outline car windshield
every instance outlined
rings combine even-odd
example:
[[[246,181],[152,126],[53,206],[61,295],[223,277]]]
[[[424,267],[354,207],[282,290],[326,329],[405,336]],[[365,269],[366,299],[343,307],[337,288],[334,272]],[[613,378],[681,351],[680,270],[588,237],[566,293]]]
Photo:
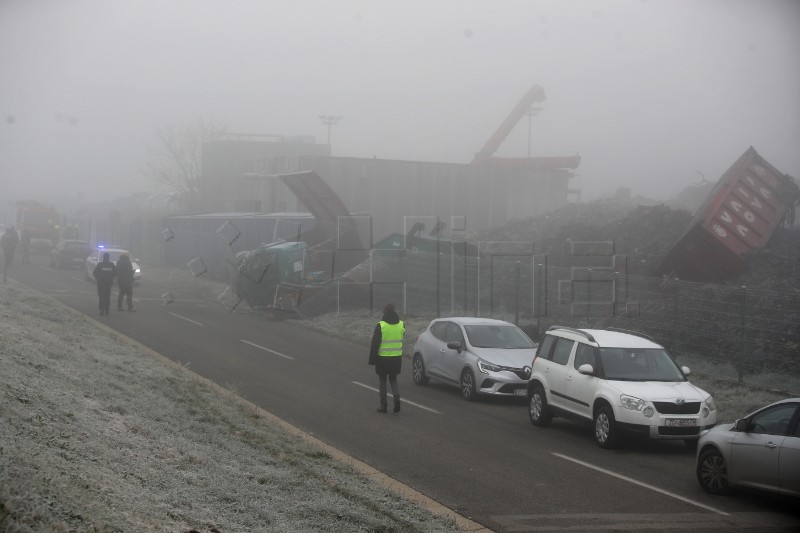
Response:
[[[120,251],[104,250],[100,250],[98,255],[100,260],[102,261],[102,258],[104,253],[108,253],[110,261],[114,262],[116,263],[121,255],[127,252]]]
[[[685,377],[679,367],[669,355],[662,349],[622,348],[600,348],[600,358],[606,379],[611,380],[636,381],[664,381],[668,382],[685,381]]]
[[[500,325],[466,325],[464,328],[471,345],[478,348],[497,348],[520,349],[532,349],[534,345],[530,338],[516,326],[510,325],[506,326]]]

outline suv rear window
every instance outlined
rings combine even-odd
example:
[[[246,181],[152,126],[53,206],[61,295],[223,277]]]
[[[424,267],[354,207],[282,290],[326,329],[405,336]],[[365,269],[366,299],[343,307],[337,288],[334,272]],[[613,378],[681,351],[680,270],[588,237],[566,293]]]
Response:
[[[554,350],[552,359],[555,363],[563,365],[567,364],[573,347],[575,343],[575,341],[569,339],[559,338]]]
[[[539,347],[537,352],[537,356],[546,359],[550,360],[550,353],[552,349],[553,345],[555,341],[555,337],[551,335],[545,335]]]

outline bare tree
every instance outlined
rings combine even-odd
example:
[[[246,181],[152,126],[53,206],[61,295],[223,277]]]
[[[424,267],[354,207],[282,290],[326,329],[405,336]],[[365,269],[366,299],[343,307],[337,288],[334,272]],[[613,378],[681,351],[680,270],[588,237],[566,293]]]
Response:
[[[186,209],[194,210],[198,204],[202,173],[202,151],[204,143],[219,139],[227,133],[227,125],[223,122],[212,118],[208,119],[197,118],[191,122],[175,126],[156,127],[156,138],[152,144],[147,145],[147,150],[151,158],[143,172],[150,180],[176,194],[176,202]]]

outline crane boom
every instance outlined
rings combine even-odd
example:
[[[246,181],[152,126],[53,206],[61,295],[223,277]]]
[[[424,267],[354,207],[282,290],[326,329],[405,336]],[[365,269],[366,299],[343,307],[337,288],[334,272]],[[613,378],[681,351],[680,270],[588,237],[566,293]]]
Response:
[[[543,88],[538,85],[533,85],[520,101],[481,150],[475,156],[472,163],[480,163],[489,161],[494,153],[512,130],[530,108],[534,104],[545,100],[545,94]]]

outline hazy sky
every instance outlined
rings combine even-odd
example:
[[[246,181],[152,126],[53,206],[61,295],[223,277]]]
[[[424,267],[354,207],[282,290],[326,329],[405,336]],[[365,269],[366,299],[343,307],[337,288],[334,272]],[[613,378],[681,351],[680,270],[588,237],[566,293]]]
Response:
[[[582,155],[574,186],[583,188],[585,200],[610,195],[621,185],[657,199],[667,199],[703,175],[714,181],[751,145],[779,170],[800,179],[800,0],[473,0],[469,1],[151,0],[0,0],[0,185],[5,201],[27,196],[109,198],[154,188],[141,175],[156,128],[203,118],[224,121],[236,132],[315,136],[324,143],[327,131],[319,114],[344,116],[331,132],[334,155],[469,163],[532,84],[542,85],[548,97],[533,124],[533,155],[547,156]],[[500,157],[527,155],[527,119],[523,119],[497,153]]]

